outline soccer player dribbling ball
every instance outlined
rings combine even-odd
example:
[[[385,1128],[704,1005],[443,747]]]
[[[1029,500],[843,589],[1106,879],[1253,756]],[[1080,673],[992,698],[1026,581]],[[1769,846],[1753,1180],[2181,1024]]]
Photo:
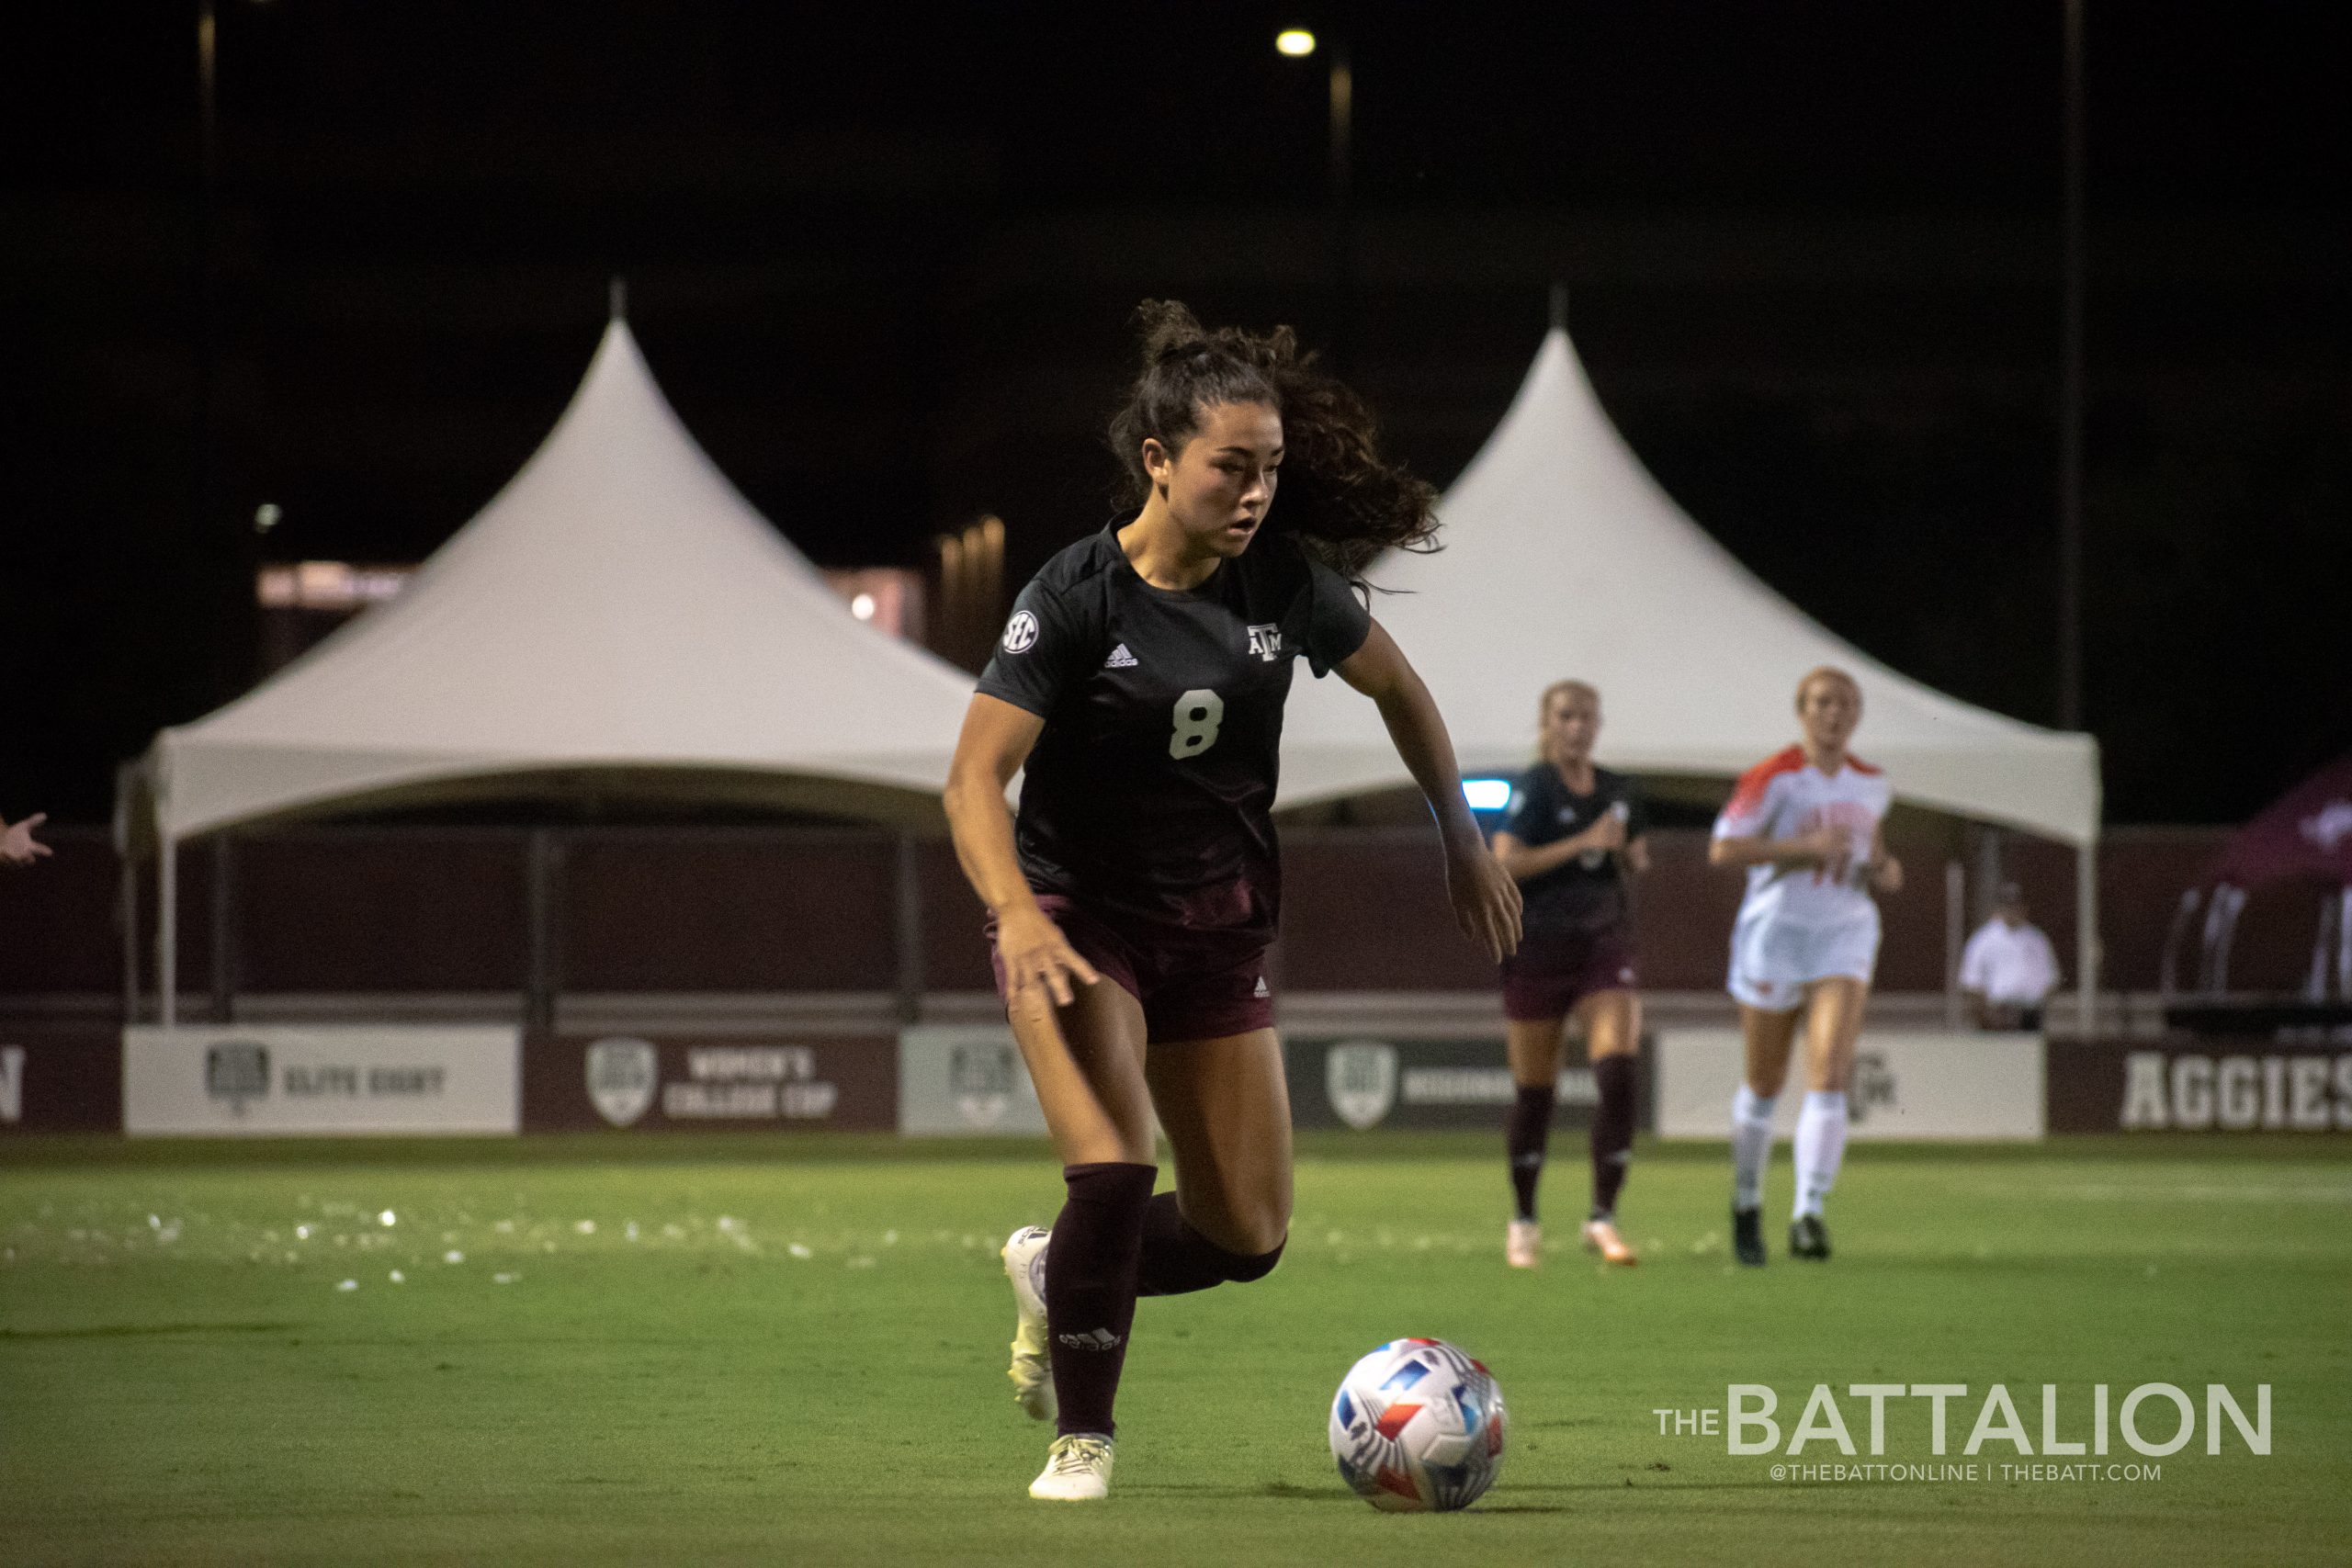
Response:
[[[1520,883],[1524,903],[1522,945],[1499,964],[1508,1053],[1516,1092],[1506,1123],[1507,1152],[1516,1206],[1506,1234],[1506,1261],[1514,1268],[1535,1268],[1542,1259],[1536,1201],[1553,1114],[1566,1024],[1572,1016],[1585,1038],[1598,1092],[1591,1130],[1592,1205],[1582,1233],[1585,1246],[1611,1265],[1631,1266],[1638,1259],[1614,1225],[1616,1203],[1625,1179],[1636,1114],[1635,1057],[1641,1028],[1628,874],[1646,870],[1645,818],[1629,778],[1593,765],[1590,756],[1602,722],[1600,693],[1586,682],[1567,680],[1548,686],[1538,701],[1542,761],[1515,781],[1504,824],[1492,840],[1497,861]]]
[[[1804,1026],[1806,1091],[1795,1131],[1795,1194],[1789,1245],[1792,1257],[1826,1261],[1831,1253],[1822,1209],[1839,1168],[1847,1135],[1847,1091],[1881,936],[1873,894],[1899,891],[1903,868],[1884,849],[1882,828],[1892,793],[1884,775],[1846,750],[1862,712],[1860,685],[1843,671],[1823,666],[1802,679],[1795,702],[1803,739],[1745,773],[1713,828],[1710,863],[1747,868],[1747,886],[1734,926],[1727,987],[1739,1008],[1746,1068],[1732,1106],[1734,1252],[1743,1266],[1766,1263],[1760,1220],[1762,1178],[1773,1137],[1772,1118],[1801,1022]]]
[[[1276,930],[1280,870],[1271,818],[1283,705],[1299,655],[1372,698],[1439,820],[1449,894],[1461,928],[1498,960],[1518,943],[1520,898],[1467,812],[1445,727],[1420,680],[1353,592],[1363,568],[1382,547],[1432,547],[1431,490],[1378,455],[1367,410],[1298,353],[1291,333],[1206,332],[1180,304],[1147,303],[1142,371],[1110,432],[1138,506],[1055,557],[1023,591],[966,716],[944,801],[962,866],[989,911],[998,982],[1063,1167],[1067,1200],[1053,1228],[1016,1231],[1002,1252],[1018,1306],[1011,1378],[1022,1409],[1057,1427],[1033,1498],[1081,1501],[1107,1496],[1113,1461],[1113,1406],[1137,1300],[1264,1277],[1282,1255],[1291,1210],[1291,1124],[1263,954]],[[1175,1190],[1154,1196],[1153,1111],[1175,1154]],[[1017,823],[1005,813],[1003,789],[1026,766]]]

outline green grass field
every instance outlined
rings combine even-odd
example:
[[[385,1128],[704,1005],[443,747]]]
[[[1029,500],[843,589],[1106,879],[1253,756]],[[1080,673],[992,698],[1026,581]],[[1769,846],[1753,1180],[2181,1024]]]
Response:
[[[1043,1147],[916,1148],[861,1140],[544,1140],[464,1145],[17,1144],[0,1147],[0,1550],[7,1562],[451,1562],[1354,1563],[2344,1563],[2352,1544],[2352,1163],[2308,1143],[2059,1143],[2039,1150],[1856,1150],[1830,1214],[1840,1256],[1826,1268],[1788,1263],[1740,1273],[1727,1263],[1721,1151],[1642,1151],[1624,1213],[1644,1266],[1605,1275],[1568,1250],[1531,1276],[1500,1266],[1503,1182],[1493,1138],[1309,1141],[1288,1258],[1265,1283],[1143,1304],[1125,1388],[1115,1495],[1105,1506],[1054,1508],[1024,1498],[1046,1438],[1011,1405],[1002,1369],[1012,1313],[995,1247],[1016,1223],[1051,1218],[1059,1183]],[[2092,1384],[2178,1383],[2198,1403],[2196,1440],[2158,1461],[2149,1481],[1773,1482],[1770,1456],[1732,1456],[1723,1438],[1661,1438],[1654,1408],[1722,1407],[1730,1382],[1772,1385],[1784,1444],[1815,1382],[1962,1382],[1945,1462],[1955,1464],[1987,1384],[2007,1383],[2038,1447],[2042,1382],[2063,1385],[2062,1436],[2083,1436]],[[1501,1482],[1474,1511],[1442,1517],[1380,1516],[1345,1492],[1325,1450],[1324,1412],[1340,1372],[1374,1343],[1409,1332],[1453,1338],[1495,1369],[1514,1419]],[[2203,1387],[2273,1385],[2272,1453],[2206,1455]],[[1549,1191],[1555,1241],[1571,1237],[1585,1190],[1579,1137],[1566,1136]],[[1931,1462],[1923,1400],[1890,1404],[1884,1461]],[[1840,1402],[1867,1461],[1867,1402]],[[2159,1401],[2141,1429],[2160,1438],[2177,1421]],[[2023,1462],[1998,1439],[1975,1462]],[[1785,1151],[1767,1203],[1786,1202]]]

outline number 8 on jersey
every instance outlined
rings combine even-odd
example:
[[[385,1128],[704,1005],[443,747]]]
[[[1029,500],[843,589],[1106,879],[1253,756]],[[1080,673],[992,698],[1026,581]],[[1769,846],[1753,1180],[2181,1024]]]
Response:
[[[1224,702],[1214,690],[1191,688],[1181,694],[1175,703],[1173,733],[1169,745],[1170,756],[1181,761],[1201,754],[1216,742],[1224,714]]]

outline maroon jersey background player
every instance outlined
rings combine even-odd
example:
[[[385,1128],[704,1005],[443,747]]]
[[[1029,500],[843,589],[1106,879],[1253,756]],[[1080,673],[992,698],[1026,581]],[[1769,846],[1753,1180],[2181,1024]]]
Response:
[[[1629,876],[1647,868],[1646,816],[1629,779],[1593,765],[1590,755],[1601,726],[1600,695],[1589,682],[1555,681],[1539,698],[1540,761],[1516,781],[1510,810],[1493,842],[1498,861],[1521,883],[1525,898],[1525,942],[1501,964],[1507,1050],[1516,1089],[1504,1131],[1516,1212],[1506,1231],[1506,1262],[1516,1268],[1536,1268],[1543,1255],[1536,1199],[1545,1158],[1567,1021],[1573,1017],[1584,1039],[1597,1093],[1589,1138],[1593,1195],[1581,1239],[1610,1264],[1631,1265],[1638,1260],[1613,1224],[1634,1137],[1640,1020]]]
[[[1003,1249],[1018,1310],[1011,1377],[1020,1406],[1060,1430],[1031,1496],[1075,1502],[1108,1495],[1114,1402],[1137,1298],[1263,1277],[1280,1258],[1291,1205],[1290,1118],[1261,957],[1279,912],[1279,880],[1272,818],[1283,703],[1299,655],[1372,698],[1437,818],[1457,921],[1498,959],[1517,944],[1520,899],[1469,817],[1444,725],[1411,666],[1349,588],[1380,549],[1429,546],[1433,491],[1379,457],[1366,410],[1299,355],[1290,333],[1210,333],[1174,304],[1145,306],[1144,368],[1111,436],[1129,469],[1138,510],[1060,555],[1023,591],[966,719],[944,798],[961,863],[988,908],[1006,1007],[1062,1162],[1067,1200],[1051,1232],[1023,1227]],[[1176,1156],[1176,1190],[1154,1196],[1154,1116]],[[1002,792],[1026,765],[1017,832]]]

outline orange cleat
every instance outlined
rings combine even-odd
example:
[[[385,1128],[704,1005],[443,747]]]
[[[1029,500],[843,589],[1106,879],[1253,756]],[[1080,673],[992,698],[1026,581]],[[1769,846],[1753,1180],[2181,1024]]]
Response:
[[[1541,1264],[1541,1228],[1535,1222],[1513,1220],[1507,1226],[1506,1258],[1509,1267],[1520,1269],[1535,1269]]]
[[[1584,1224],[1582,1234],[1585,1248],[1599,1254],[1607,1265],[1630,1267],[1638,1264],[1638,1257],[1620,1235],[1611,1222],[1607,1220],[1592,1220]]]

